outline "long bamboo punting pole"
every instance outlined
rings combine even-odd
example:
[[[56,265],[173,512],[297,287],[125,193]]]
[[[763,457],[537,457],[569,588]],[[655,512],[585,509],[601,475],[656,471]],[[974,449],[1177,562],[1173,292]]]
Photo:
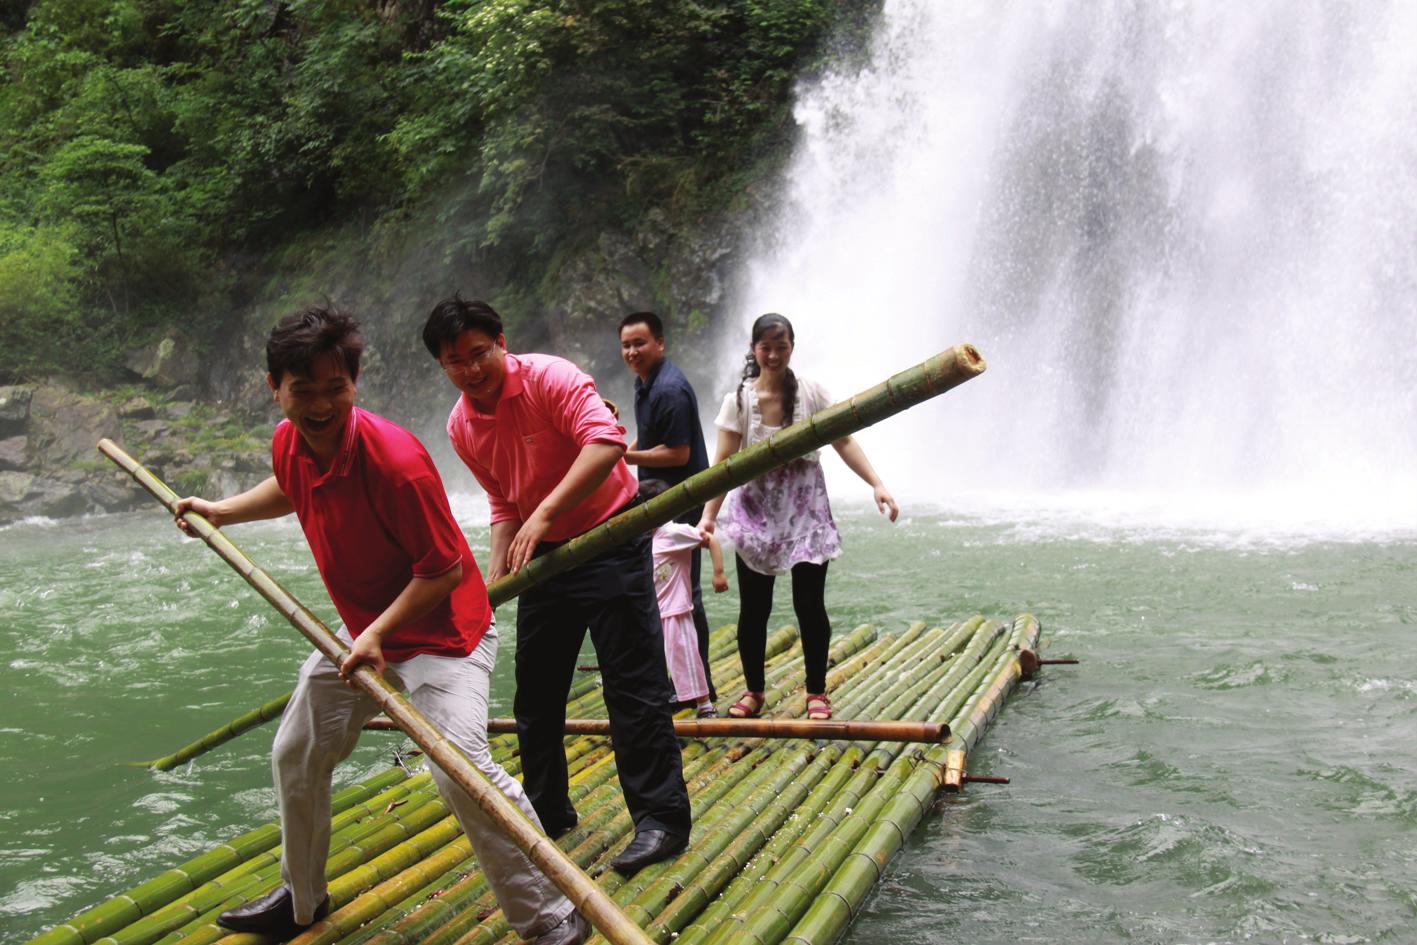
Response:
[[[567,895],[607,940],[617,944],[649,945],[650,940],[588,876],[572,862],[484,777],[462,752],[435,728],[407,699],[367,666],[358,667],[350,676],[352,683],[375,701],[388,716],[484,810],[497,826]],[[333,633],[201,515],[188,511],[182,516],[191,529],[292,623],[315,647],[338,666],[350,651]],[[168,510],[173,513],[179,498],[168,486],[107,438],[100,441],[99,450],[127,471]]]
[[[528,563],[521,571],[492,582],[486,590],[494,608],[538,583],[593,558],[647,530],[670,521],[697,506],[778,467],[956,387],[986,370],[985,360],[972,345],[960,343],[868,389],[789,426],[768,438],[689,478],[651,500],[613,518]],[[168,770],[278,715],[290,698],[287,693],[152,764],[157,770]]]
[[[714,718],[710,719],[674,719],[673,723],[676,735],[687,738],[716,738],[725,737],[754,738],[889,741],[941,743],[950,737],[949,724],[934,722],[851,720],[814,721],[810,720],[750,718]],[[610,731],[609,719],[566,719],[565,731],[569,735],[609,736]],[[516,733],[516,720],[511,718],[488,719],[488,731],[492,733]],[[389,719],[375,718],[363,726],[369,730],[394,730],[399,727]]]
[[[984,372],[985,361],[973,345],[963,344],[947,349],[873,387],[788,426],[766,440],[743,449],[718,464],[692,476],[653,499],[627,511],[529,563],[518,572],[493,583],[498,592],[488,589],[495,605],[547,578],[591,559],[645,531],[662,524],[761,475],[947,391]]]

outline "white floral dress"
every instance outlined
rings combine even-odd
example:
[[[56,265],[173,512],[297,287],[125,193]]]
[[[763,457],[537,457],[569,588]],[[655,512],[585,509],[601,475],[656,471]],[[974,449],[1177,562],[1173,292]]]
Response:
[[[798,563],[822,564],[841,555],[840,535],[831,512],[818,450],[732,490],[723,505],[721,528],[734,544],[736,552],[752,570],[765,575],[786,574]],[[750,381],[726,395],[715,421],[715,427],[741,434],[743,449],[776,433],[781,427],[764,425],[754,385]],[[819,385],[799,376],[794,420],[800,420],[833,403],[825,390]],[[739,389],[742,395],[742,411],[738,403]]]

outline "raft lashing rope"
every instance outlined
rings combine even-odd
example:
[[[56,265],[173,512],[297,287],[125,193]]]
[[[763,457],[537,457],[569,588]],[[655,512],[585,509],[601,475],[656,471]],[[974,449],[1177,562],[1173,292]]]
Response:
[[[1018,681],[1037,671],[1040,624],[1027,613],[1007,624],[978,616],[943,628],[920,623],[890,634],[865,624],[833,641],[827,685],[838,718],[948,723],[950,735],[942,744],[732,737],[680,739],[694,822],[691,844],[680,856],[623,878],[606,864],[633,837],[607,737],[567,736],[565,743],[579,824],[556,842],[655,942],[688,945],[805,943],[828,945],[841,937],[905,840],[934,806],[938,794],[961,789],[969,753]],[[495,904],[464,836],[424,770],[395,766],[335,796],[329,869],[332,912],[293,940],[300,945],[488,945],[518,942]],[[227,932],[214,924],[217,913],[265,894],[279,884],[279,830],[269,823],[232,839],[34,938],[28,945],[240,945],[265,940]],[[769,636],[766,717],[804,719],[803,667],[795,631],[787,626]],[[724,695],[743,687],[731,625],[713,633],[709,656]],[[596,685],[568,701],[568,717],[604,718],[601,689]],[[493,756],[515,776],[520,770],[514,735],[492,736]]]

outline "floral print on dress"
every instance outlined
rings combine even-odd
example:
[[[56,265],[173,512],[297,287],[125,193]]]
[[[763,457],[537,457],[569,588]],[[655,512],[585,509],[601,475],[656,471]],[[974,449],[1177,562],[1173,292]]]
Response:
[[[830,509],[824,475],[816,451],[735,489],[728,495],[721,513],[723,532],[732,540],[736,552],[752,570],[765,575],[786,574],[797,563],[822,564],[841,555],[841,539]],[[717,427],[741,434],[744,449],[781,429],[763,424],[753,384],[747,383],[741,387],[743,410],[739,410],[739,390],[727,394],[715,423]],[[800,420],[830,404],[830,397],[821,386],[798,376],[796,419]]]
[[[796,564],[806,562],[818,565],[841,555],[840,535],[831,512],[821,463],[798,459],[735,489],[725,502],[722,528],[733,542],[737,553],[752,570],[765,575],[786,574]]]

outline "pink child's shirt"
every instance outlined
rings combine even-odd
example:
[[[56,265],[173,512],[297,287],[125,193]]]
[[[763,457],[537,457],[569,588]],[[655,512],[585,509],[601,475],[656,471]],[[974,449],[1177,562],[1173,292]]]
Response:
[[[692,597],[689,571],[692,551],[702,544],[697,528],[686,524],[668,523],[656,529],[653,536],[652,550],[655,585],[661,617],[670,617],[690,612],[692,608]]]

